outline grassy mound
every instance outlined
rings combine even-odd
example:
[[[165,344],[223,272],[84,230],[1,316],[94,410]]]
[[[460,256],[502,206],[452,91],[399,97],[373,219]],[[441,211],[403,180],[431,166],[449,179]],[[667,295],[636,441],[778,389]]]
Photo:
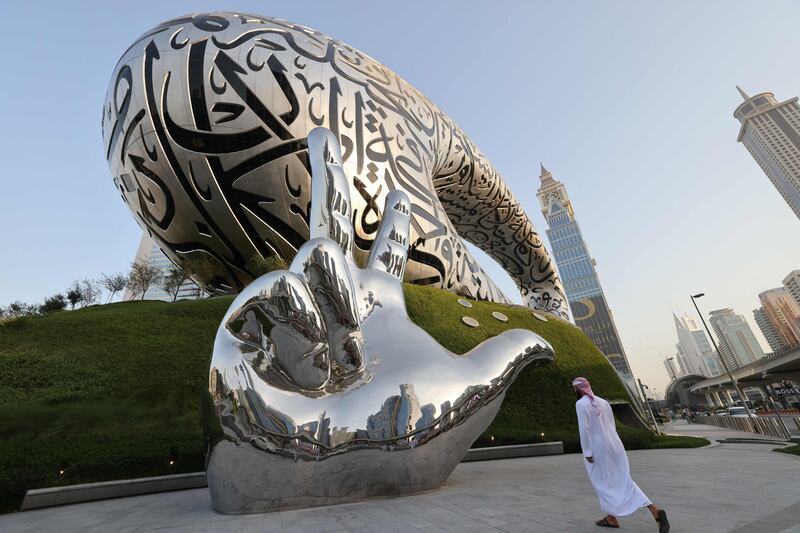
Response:
[[[509,306],[487,302],[471,302],[474,307],[467,309],[458,304],[458,296],[448,292],[408,284],[405,289],[408,312],[412,320],[448,349],[461,355],[481,342],[507,329],[518,328],[532,330],[548,341],[556,352],[554,363],[547,366],[523,371],[508,391],[502,408],[487,432],[476,442],[474,446],[506,445],[559,440],[564,442],[565,452],[581,451],[574,405],[576,398],[571,382],[576,376],[583,376],[590,380],[595,393],[613,403],[628,401],[626,390],[610,363],[582,331],[566,322],[547,315],[547,322],[537,319],[529,308],[518,306]],[[618,424],[618,431],[628,449],[656,448],[677,446],[670,438],[660,438],[647,431]],[[461,316],[469,316],[479,321],[480,328],[469,328],[461,323]],[[508,316],[508,322],[500,322],[491,315],[496,310]],[[706,445],[701,438],[697,445]]]
[[[205,449],[201,412],[203,394],[207,388],[208,368],[214,335],[231,297],[171,304],[160,302],[128,302],[94,307],[37,318],[19,319],[0,325],[0,456],[0,509],[10,511],[18,507],[26,489],[203,470]]]
[[[170,303],[149,301],[120,303],[0,323],[0,503],[0,511],[17,509],[26,489],[203,470],[211,413],[206,393],[209,362],[216,328],[232,300],[231,296],[205,300]],[[429,288],[406,286],[406,296],[410,317],[451,350],[460,354],[507,328],[520,327],[534,330],[551,342],[557,353],[555,364],[524,372],[510,390],[499,416],[478,444],[499,444],[564,439],[568,451],[577,449],[577,432],[570,379],[579,374],[589,378],[598,394],[609,399],[625,399],[624,389],[610,366],[584,334],[560,320],[539,321],[526,308],[476,302],[470,310],[459,305],[452,294]],[[660,444],[649,432],[623,427],[619,428],[628,447],[652,447]],[[478,319],[482,327],[472,330],[459,322],[464,314]],[[508,323],[499,322],[490,315],[496,309],[510,317]]]

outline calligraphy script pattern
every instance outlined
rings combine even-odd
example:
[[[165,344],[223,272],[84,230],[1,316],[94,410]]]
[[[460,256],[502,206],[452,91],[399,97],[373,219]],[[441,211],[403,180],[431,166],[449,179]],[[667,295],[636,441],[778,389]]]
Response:
[[[191,271],[195,280],[214,293],[238,292],[253,279],[253,257],[276,255],[289,260],[309,236],[310,171],[305,136],[316,126],[329,128],[342,144],[345,171],[352,188],[356,257],[363,261],[372,246],[387,192],[402,188],[412,201],[411,245],[405,281],[433,285],[477,300],[509,301],[466,249],[462,237],[490,254],[517,283],[526,304],[569,319],[569,310],[555,267],[532,223],[495,169],[451,119],[392,71],[356,49],[312,29],[283,20],[251,15],[219,13],[194,15],[167,21],[142,36],[122,55],[110,83],[102,115],[104,146],[116,187],[143,229],[154,239],[170,259]]]

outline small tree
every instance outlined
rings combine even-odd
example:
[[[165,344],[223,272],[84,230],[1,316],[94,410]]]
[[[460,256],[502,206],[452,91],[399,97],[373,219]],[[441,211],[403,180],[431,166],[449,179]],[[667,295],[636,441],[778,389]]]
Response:
[[[133,262],[128,279],[128,286],[134,297],[140,295],[143,300],[146,293],[149,288],[160,280],[161,276],[161,272],[159,268],[148,261],[142,262]]]
[[[127,287],[128,279],[123,273],[116,273],[111,275],[103,274],[99,282],[109,293],[107,300],[107,303],[111,302],[116,293],[122,291]]]
[[[24,316],[29,315],[34,313],[35,307],[20,301],[15,301],[8,305],[6,309],[6,316],[10,318]]]
[[[102,292],[101,288],[97,281],[89,278],[86,278],[80,282],[80,288],[81,294],[80,307],[82,308],[97,302]]]
[[[64,295],[59,293],[55,295],[45,298],[44,303],[38,307],[38,312],[43,315],[63,310],[67,307],[67,301]]]
[[[217,270],[217,263],[207,256],[202,256],[201,258],[192,262],[192,271],[194,275],[194,280],[197,285],[196,296],[198,299],[204,295],[211,295],[215,294],[213,290],[210,289],[210,283],[215,277]],[[202,284],[197,282],[197,280],[202,280]]]
[[[70,305],[70,309],[73,310],[77,304],[83,300],[82,289],[80,284],[76,280],[71,287],[67,290],[66,294],[66,298]]]
[[[255,278],[259,277],[269,272],[276,270],[285,270],[289,268],[285,260],[276,255],[271,255],[266,258],[260,255],[255,255],[250,257],[246,264],[247,271]]]
[[[186,269],[181,266],[176,264],[169,268],[165,275],[160,279],[160,285],[166,292],[172,296],[173,303],[177,298],[178,293],[183,283],[189,278],[189,274]]]

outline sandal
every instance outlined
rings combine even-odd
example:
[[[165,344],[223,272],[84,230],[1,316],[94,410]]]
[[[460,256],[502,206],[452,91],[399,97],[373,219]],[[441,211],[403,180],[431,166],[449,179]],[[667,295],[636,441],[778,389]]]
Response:
[[[610,523],[607,519],[607,517],[604,517],[604,518],[598,521],[596,521],[596,525],[600,527],[617,528],[619,528],[619,525]]]
[[[658,511],[658,518],[655,518],[659,525],[659,533],[669,533],[670,529],[670,525],[665,511],[663,509]]]

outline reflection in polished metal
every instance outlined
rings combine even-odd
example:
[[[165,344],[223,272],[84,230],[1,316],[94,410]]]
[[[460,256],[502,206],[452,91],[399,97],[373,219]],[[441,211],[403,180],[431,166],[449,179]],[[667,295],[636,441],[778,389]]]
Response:
[[[479,322],[475,319],[471,317],[465,316],[463,316],[461,320],[466,325],[471,327],[476,328],[480,326]]]
[[[508,301],[470,253],[462,239],[470,241],[493,257],[515,281],[526,305],[570,319],[567,302],[555,267],[530,219],[491,163],[449,117],[392,71],[354,48],[314,30],[280,19],[232,13],[214,13],[174,18],[145,33],[125,51],[114,70],[102,111],[103,143],[115,185],[141,227],[156,241],[168,257],[191,271],[193,279],[213,293],[237,293],[253,279],[260,257],[277,255],[289,261],[314,232],[308,227],[317,223],[310,214],[312,167],[308,157],[306,137],[315,126],[330,128],[344,149],[340,181],[347,183],[352,201],[350,235],[340,235],[362,265],[373,248],[385,201],[392,190],[401,190],[410,197],[411,221],[405,277],[408,282],[436,286],[477,300]],[[335,219],[330,227],[343,228]]]
[[[503,322],[507,322],[508,321],[508,317],[504,314],[500,312],[494,311],[496,312],[492,312],[492,316],[499,321]]]
[[[547,317],[538,313],[533,313],[533,314],[538,320],[546,322],[548,321]]]
[[[307,137],[312,170],[311,239],[301,247],[288,270],[266,273],[245,288],[233,302],[217,332],[208,384],[225,437],[212,444],[206,471],[214,509],[226,513],[242,513],[351,501],[372,496],[415,492],[437,487],[447,478],[475,439],[489,426],[513,380],[525,366],[548,363],[554,356],[549,344],[530,331],[512,329],[479,345],[462,357],[449,352],[408,319],[401,281],[406,267],[411,206],[407,193],[398,190],[388,193],[372,250],[363,269],[355,264],[352,253],[351,198],[343,174],[339,142],[330,131],[317,127]]]
[[[458,303],[464,307],[468,308],[472,308],[473,307],[471,303],[467,300],[460,298],[456,301],[458,301]]]

